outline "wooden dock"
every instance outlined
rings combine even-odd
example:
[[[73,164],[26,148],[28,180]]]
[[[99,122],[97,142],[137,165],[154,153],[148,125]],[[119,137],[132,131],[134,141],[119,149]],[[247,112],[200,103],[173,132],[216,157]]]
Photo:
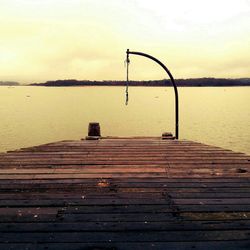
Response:
[[[133,249],[214,249],[250,249],[250,156],[228,150],[191,141],[163,140],[159,138],[107,138],[99,140],[62,141],[0,154],[0,249],[103,249]]]

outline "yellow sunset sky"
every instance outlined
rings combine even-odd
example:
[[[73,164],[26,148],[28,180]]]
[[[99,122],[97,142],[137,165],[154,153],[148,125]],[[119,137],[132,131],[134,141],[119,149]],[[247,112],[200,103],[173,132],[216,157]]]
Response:
[[[161,60],[170,70],[175,78],[208,77],[222,77],[229,78],[250,77],[250,0],[124,0],[0,0],[0,81],[17,81],[21,83],[28,83],[59,79],[118,80],[125,80],[124,62],[126,49],[147,53]],[[130,78],[134,80],[149,80],[166,78],[164,71],[153,62],[145,58],[131,55],[131,71]]]

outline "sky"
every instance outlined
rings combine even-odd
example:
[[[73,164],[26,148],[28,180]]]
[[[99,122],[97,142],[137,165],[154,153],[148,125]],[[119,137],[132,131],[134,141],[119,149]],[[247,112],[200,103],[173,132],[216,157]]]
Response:
[[[0,0],[0,81],[17,81],[24,84],[58,79],[99,80],[122,80],[126,79],[124,63],[127,47],[131,50],[147,53],[157,58],[167,66],[175,78],[217,77],[230,78],[250,77],[250,0],[128,0]],[[133,80],[150,80],[167,78],[166,74],[155,62],[143,57],[131,55],[130,73],[129,78]]]

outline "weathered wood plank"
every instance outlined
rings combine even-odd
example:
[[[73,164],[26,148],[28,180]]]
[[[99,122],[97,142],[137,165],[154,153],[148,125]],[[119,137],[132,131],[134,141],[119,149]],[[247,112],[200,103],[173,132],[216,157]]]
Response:
[[[158,178],[154,178],[150,177],[146,178],[137,178],[133,177],[125,179],[121,178],[114,178],[116,179],[108,178],[97,178],[79,179],[81,178],[76,179],[48,180],[19,180],[21,179],[13,180],[0,180],[0,184],[6,185],[13,184],[54,184],[71,184],[94,185],[100,182],[104,182],[111,183],[118,185],[122,187],[130,187],[132,184],[134,187],[155,186],[155,187],[159,186],[180,187],[238,187],[234,185],[239,185],[239,187],[250,187],[250,178],[244,177],[245,176],[237,177],[225,177],[215,178],[212,176],[205,178],[195,178],[191,177],[187,178],[170,178],[166,177]]]
[[[166,222],[132,222],[134,223],[126,222],[121,222],[117,223],[113,222],[75,222],[69,223],[57,222],[53,222],[45,223],[47,222],[34,223],[30,222],[22,223],[0,223],[0,232],[41,232],[88,232],[95,231],[93,232],[118,231],[163,231],[180,230],[178,231],[187,230],[193,231],[206,230],[245,230],[250,230],[250,220],[242,220],[238,221],[236,220],[234,221],[228,221],[225,223],[221,221],[192,221],[194,222],[186,221],[177,221],[165,223]]]
[[[186,169],[182,167],[171,167],[166,166],[150,167],[146,166],[142,167],[132,167],[126,166],[128,167],[105,166],[101,167],[95,166],[94,167],[90,166],[85,166],[74,168],[56,168],[58,167],[50,168],[25,168],[0,168],[0,175],[5,174],[64,174],[76,174],[101,173],[99,174],[106,173],[142,173],[140,172],[147,173],[153,173],[157,172],[158,173],[185,172],[185,170],[189,172],[198,173],[210,173],[211,171],[216,172],[225,172],[223,173],[229,172],[243,174],[250,172],[250,165],[248,166],[235,167],[221,166],[215,166],[214,168],[210,169],[200,166],[196,168],[195,166]]]
[[[200,241],[231,240],[249,240],[249,236],[250,230],[238,230],[218,231],[214,230],[212,231],[200,231],[196,232],[184,231],[152,232],[136,231],[138,232],[92,232],[76,232],[72,233],[58,232],[54,232],[49,234],[40,232],[14,234],[16,233],[2,233],[0,236],[0,241],[3,242],[18,242],[16,243],[41,242],[45,243],[54,242],[74,242],[72,243],[81,242],[120,242],[118,241],[127,242],[157,242],[162,241],[163,238],[165,242],[178,241],[185,241],[188,237],[189,241],[193,241],[197,240],[197,237]]]
[[[204,241],[206,242],[187,242],[183,243],[179,242],[158,242],[136,243],[119,242],[111,243],[113,242],[105,243],[44,243],[15,243],[9,244],[4,243],[0,244],[1,249],[22,249],[31,250],[35,249],[39,250],[44,249],[66,250],[71,249],[69,250],[76,249],[114,249],[125,250],[132,249],[136,250],[143,249],[147,250],[151,249],[162,250],[162,249],[175,250],[197,249],[206,250],[210,249],[219,250],[223,249],[230,250],[240,249],[245,250],[249,249],[249,241],[223,241],[217,242],[219,241],[210,242]]]
[[[163,242],[165,241],[157,242],[119,242],[87,243],[73,243],[75,242],[67,243],[44,243],[40,242],[32,243],[0,243],[0,248],[5,250],[6,249],[16,249],[35,250],[33,249],[42,250],[46,249],[51,250],[68,250],[89,249],[108,249],[117,250],[115,249],[124,250],[131,250],[129,249],[140,250],[142,249],[147,250],[152,250],[150,249],[161,250],[165,249],[172,250],[185,250],[190,249],[211,250],[209,249],[218,250],[233,250],[237,249],[248,250],[250,245],[250,240],[232,240],[228,241],[205,241],[173,242]]]
[[[197,171],[171,171],[168,173],[157,172],[143,173],[93,173],[87,174],[89,173],[79,174],[29,174],[4,174],[0,175],[0,180],[11,180],[24,179],[28,180],[32,179],[33,180],[38,179],[36,180],[49,179],[71,179],[88,178],[86,179],[93,178],[129,178],[133,177],[142,178],[152,177],[156,178],[160,178],[164,177],[173,178],[179,177],[180,178],[186,178],[189,176],[195,178],[195,177],[199,178],[208,177],[214,176],[214,178],[223,176],[228,177],[235,177],[233,176],[241,177],[244,174],[239,173],[221,171],[213,171],[205,173]],[[250,173],[244,173],[245,177],[250,177]]]

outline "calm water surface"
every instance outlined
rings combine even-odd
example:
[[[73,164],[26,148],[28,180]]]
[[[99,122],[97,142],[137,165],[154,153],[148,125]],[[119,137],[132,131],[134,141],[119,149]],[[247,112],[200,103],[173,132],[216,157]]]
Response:
[[[174,94],[172,88],[160,87],[130,87],[129,92],[129,105],[125,107],[125,87],[63,87],[57,88],[49,87],[0,87],[0,151],[11,150],[60,140],[79,139],[86,136],[88,123],[93,121],[100,122],[102,135],[123,136],[159,136],[164,132],[174,132]],[[179,88],[180,108],[180,138],[193,140],[250,154],[250,87],[199,87]]]

